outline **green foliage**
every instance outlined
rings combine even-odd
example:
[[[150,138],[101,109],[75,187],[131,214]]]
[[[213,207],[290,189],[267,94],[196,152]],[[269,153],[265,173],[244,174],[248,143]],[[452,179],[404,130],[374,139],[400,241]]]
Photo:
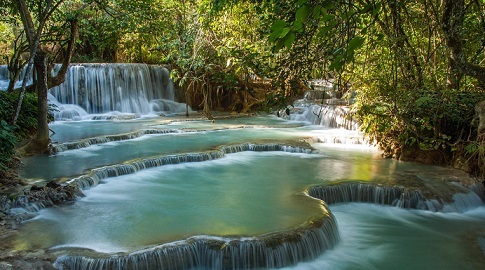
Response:
[[[84,9],[80,21],[80,37],[77,60],[90,62],[95,61],[143,62],[167,65],[179,87],[197,106],[210,95],[214,100],[225,95],[234,100],[240,92],[251,93],[251,78],[271,81],[271,87],[261,99],[269,107],[285,106],[301,89],[301,80],[333,77],[344,86],[349,82],[357,93],[357,101],[354,106],[365,133],[390,154],[410,149],[448,153],[456,151],[458,144],[465,143],[465,153],[471,153],[477,134],[473,120],[475,104],[484,99],[484,83],[456,68],[450,58],[453,51],[448,47],[443,28],[443,6],[451,1],[444,1],[439,5],[435,2],[422,0],[404,3],[399,1],[263,0],[233,1],[213,0],[191,1],[145,0],[140,1],[124,0],[120,1],[95,1],[97,5]],[[459,29],[460,44],[464,59],[479,68],[483,68],[484,58],[483,54],[484,20],[482,1],[468,1],[463,20],[463,28]],[[62,12],[53,14],[56,27],[62,29],[63,22],[68,18],[72,5],[81,5],[91,1],[77,0],[61,6]],[[35,111],[26,104],[27,116],[21,117],[23,127],[33,126],[33,116],[27,113]],[[11,2],[0,4],[0,14],[10,13]],[[28,1],[36,14],[35,1]]]
[[[1,120],[0,125],[0,176],[9,168],[9,164],[11,160],[14,153],[14,149],[16,141],[16,137],[13,132],[11,128],[5,120]]]
[[[26,93],[24,99],[22,108],[16,125],[14,126],[9,125],[8,122],[12,119],[18,100],[18,92],[8,93],[4,91],[0,91],[0,117],[1,121],[0,140],[0,172],[3,173],[12,164],[10,164],[17,142],[23,138],[29,138],[35,134],[37,125],[37,98],[35,93]],[[52,115],[50,115],[48,119],[52,120]]]
[[[11,127],[11,130],[14,131],[15,135],[20,138],[26,138],[31,136],[35,133],[37,125],[37,97],[35,93],[26,93],[23,101],[22,106],[19,117],[17,123],[15,127]],[[10,121],[16,108],[18,100],[18,92],[8,93],[0,90],[0,113],[1,119],[5,120],[6,122]],[[48,117],[52,120],[52,114]]]

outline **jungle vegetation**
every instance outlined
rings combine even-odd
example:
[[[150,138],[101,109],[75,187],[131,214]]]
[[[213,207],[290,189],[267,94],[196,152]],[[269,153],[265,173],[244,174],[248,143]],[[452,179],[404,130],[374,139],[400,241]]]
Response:
[[[477,104],[485,99],[485,4],[483,0],[356,0],[352,1],[306,0],[245,0],[116,0],[9,0],[0,2],[0,64],[8,65],[12,79],[18,78],[24,65],[36,70],[35,88],[14,89],[13,85],[1,96],[0,109],[1,121],[0,140],[1,144],[0,171],[4,172],[11,162],[15,147],[28,136],[33,143],[25,144],[24,153],[46,151],[48,143],[48,106],[45,95],[49,88],[62,82],[65,71],[70,62],[136,62],[165,65],[188,103],[211,118],[211,110],[249,111],[262,110],[269,111],[288,104],[305,90],[305,80],[334,78],[343,97],[355,98],[352,109],[362,124],[362,129],[371,140],[382,148],[386,156],[460,167],[475,175],[485,176],[485,135],[478,131],[479,120],[475,111]],[[53,78],[50,72],[54,63],[63,63],[63,69]]]

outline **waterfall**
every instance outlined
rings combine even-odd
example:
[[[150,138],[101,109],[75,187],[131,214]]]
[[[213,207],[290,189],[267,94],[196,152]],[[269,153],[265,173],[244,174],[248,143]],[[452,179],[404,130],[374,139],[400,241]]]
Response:
[[[322,201],[322,211],[318,216],[295,228],[285,230],[252,237],[235,237],[195,236],[187,239],[158,246],[128,254],[90,256],[74,255],[66,255],[57,259],[56,266],[60,269],[256,269],[281,267],[293,265],[299,262],[314,259],[325,251],[334,247],[339,240],[338,226],[332,214]],[[161,156],[134,161],[129,163],[106,166],[92,170],[90,174],[71,179],[68,184],[84,189],[99,184],[106,178],[129,174],[145,169],[170,164],[205,161],[223,158],[227,154],[235,153],[243,151],[281,151],[295,153],[314,153],[312,149],[276,143],[260,144],[245,143],[241,144],[223,146],[216,150],[204,152]]]
[[[170,129],[148,129],[146,130],[142,130],[129,133],[113,135],[102,136],[89,138],[78,141],[62,143],[58,144],[53,144],[52,147],[54,153],[57,153],[70,150],[77,149],[85,148],[91,146],[110,142],[128,140],[133,139],[149,134],[164,134],[177,133],[181,131]]]
[[[197,236],[184,240],[158,246],[150,249],[138,251],[130,254],[110,257],[99,257],[93,258],[85,256],[76,256],[66,255],[58,258],[55,264],[59,269],[263,269],[281,267],[292,265],[302,261],[314,259],[325,251],[334,247],[339,241],[339,235],[336,221],[332,214],[324,210],[322,215],[296,228],[267,234],[254,237],[226,238],[210,236]]]
[[[0,91],[5,90],[7,89],[9,82],[9,74],[8,69],[6,65],[0,65]]]
[[[478,183],[467,188],[461,187],[464,193],[457,193],[453,195],[450,202],[445,202],[442,198],[436,199],[427,199],[420,189],[408,189],[398,186],[386,186],[374,184],[351,182],[348,183],[341,183],[333,185],[315,186],[308,189],[307,193],[311,196],[322,200],[329,204],[355,202],[360,202],[377,204],[382,205],[388,205],[406,209],[413,209],[426,210],[436,212],[463,212],[470,209],[475,208],[483,204],[482,198],[478,192],[483,190],[482,183]]]
[[[200,130],[185,130],[183,131],[171,129],[146,129],[129,133],[114,135],[109,135],[84,139],[77,141],[56,144],[52,144],[52,148],[54,153],[64,152],[65,151],[84,148],[91,146],[110,142],[128,140],[140,137],[144,135],[152,134],[166,134],[181,133],[200,132]],[[314,153],[316,150],[294,146],[283,145],[278,143],[257,144],[245,143],[246,144],[223,146],[221,149],[225,154],[246,151],[280,151],[296,153]],[[218,130],[220,129],[214,129],[211,131]]]
[[[88,115],[88,113],[81,107],[77,105],[71,104],[63,104],[59,102],[58,101],[54,96],[49,93],[48,92],[48,97],[49,103],[55,106],[55,111],[53,111],[55,121],[56,120],[81,120],[85,119]]]
[[[199,162],[213,160],[222,158],[227,154],[248,151],[280,151],[294,153],[311,153],[315,150],[280,144],[254,144],[246,143],[246,144],[226,146],[221,147],[219,150],[197,153],[192,153],[154,157],[123,164],[119,164],[93,169],[89,174],[80,176],[67,181],[72,185],[76,185],[81,190],[97,185],[107,178],[134,173],[141,170],[171,164],[176,164],[192,162]]]
[[[348,106],[330,105],[326,105],[306,104],[300,101],[300,102],[295,103],[296,110],[292,110],[289,118],[290,120],[307,122],[313,125],[318,125],[331,128],[341,128],[349,130],[359,130],[359,124],[353,116]]]
[[[247,143],[245,144],[225,146],[220,149],[226,154],[247,151],[279,151],[295,153],[306,153],[308,154],[313,153],[317,150],[293,146],[284,145],[276,143],[256,144]]]
[[[9,79],[10,81],[8,66],[6,65],[0,65],[0,91],[3,91],[7,89],[9,84]],[[32,72],[27,78],[27,86],[32,84],[33,80],[32,76]],[[16,88],[20,88],[22,84],[22,80],[17,80],[14,87]],[[20,75],[20,79],[23,79],[25,75],[26,68],[25,66]]]
[[[53,97],[61,104],[70,104],[79,106],[85,110],[88,114],[101,114],[111,112],[132,113],[144,115],[153,113],[172,112],[183,112],[186,105],[174,102],[175,96],[173,83],[170,79],[168,70],[162,66],[141,64],[72,64],[66,75],[66,79],[64,83],[49,90]]]
[[[114,112],[136,114],[140,115],[185,112],[185,104],[176,102],[176,96],[173,83],[170,78],[169,71],[162,66],[157,65],[137,64],[86,64],[71,64],[67,72],[64,83],[49,90],[49,101],[58,107],[58,112],[54,112],[56,120],[78,120],[83,119],[89,114],[102,114]],[[8,68],[3,64],[0,68],[0,90],[5,90],[9,84]],[[57,72],[61,65],[56,65],[53,71],[54,76]],[[22,81],[17,81],[15,87],[20,87]],[[33,80],[29,75],[29,85]]]

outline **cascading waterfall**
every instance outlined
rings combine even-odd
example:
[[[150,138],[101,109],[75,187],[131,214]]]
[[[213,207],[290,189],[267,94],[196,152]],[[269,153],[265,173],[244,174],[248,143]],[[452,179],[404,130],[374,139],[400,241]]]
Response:
[[[207,236],[197,236],[184,240],[166,244],[124,255],[111,257],[63,256],[57,260],[56,265],[61,269],[187,269],[191,268],[214,269],[251,269],[280,267],[297,264],[297,262],[314,259],[324,251],[333,248],[339,240],[339,235],[336,221],[323,202],[321,206],[322,212],[319,216],[296,228],[262,235],[254,237],[226,238]],[[243,144],[222,146],[218,150],[200,153],[193,153],[156,157],[119,165],[107,166],[93,170],[90,174],[67,181],[81,189],[94,186],[100,183],[103,179],[137,172],[144,169],[166,165],[190,162],[200,162],[222,158],[227,154],[245,151],[281,151],[295,153],[314,153],[314,150],[300,147],[276,143],[262,144],[245,143]]]
[[[146,130],[142,130],[125,134],[111,135],[96,137],[84,139],[79,141],[62,143],[58,144],[53,144],[52,148],[54,153],[57,153],[75,149],[79,149],[88,147],[94,145],[117,141],[128,140],[140,137],[144,135],[151,134],[166,134],[177,133],[181,131],[169,129],[148,129]]]
[[[140,115],[184,112],[186,108],[185,104],[176,102],[177,98],[174,89],[174,85],[170,78],[168,70],[162,66],[142,64],[73,64],[69,67],[64,83],[49,90],[49,97],[50,103],[56,105],[58,110],[54,115],[56,120],[77,120],[84,119],[91,114],[122,113],[136,114]],[[7,66],[3,65],[0,69],[0,90],[6,90],[9,80]],[[55,74],[60,66],[56,65],[53,72]],[[15,86],[19,87],[22,81],[18,81]],[[31,83],[31,77],[28,82]]]
[[[72,64],[66,75],[66,82],[49,90],[54,98],[62,104],[73,104],[81,107],[89,114],[101,114],[111,112],[132,113],[144,115],[148,114],[168,112],[181,112],[185,110],[185,104],[178,103],[174,101],[176,98],[173,83],[170,79],[168,70],[161,66],[141,64]]]
[[[57,111],[53,113],[56,120],[81,120],[92,114],[121,113],[127,113],[140,115],[185,112],[186,104],[176,102],[176,96],[173,83],[170,78],[168,70],[162,66],[142,64],[73,64],[69,67],[64,83],[49,90],[49,102],[57,106]],[[7,66],[3,65],[0,68],[0,90],[5,90],[8,85],[9,79]],[[54,75],[60,66],[56,65],[53,71]],[[21,86],[21,81],[17,81],[15,87]],[[29,85],[32,80],[29,75]]]
[[[350,130],[359,130],[359,124],[353,115],[348,106],[333,105],[325,104],[318,105],[304,100],[300,100],[293,103],[296,109],[288,109],[283,112],[279,112],[279,115],[283,115],[287,114],[289,110],[290,114],[286,116],[288,119],[295,121],[301,121],[309,123],[313,125],[318,125],[330,128],[340,128]]]
[[[8,86],[9,82],[9,74],[8,69],[6,65],[0,65],[0,90],[6,90]]]
[[[193,153],[174,155],[163,156],[144,159],[140,161],[135,161],[125,164],[120,164],[93,169],[90,174],[82,176],[69,180],[69,184],[75,184],[78,188],[83,189],[98,185],[105,178],[112,177],[134,173],[144,169],[162,166],[169,164],[177,164],[191,162],[199,162],[213,160],[222,158],[227,154],[248,151],[280,151],[294,153],[311,153],[315,150],[275,143],[265,144],[257,144],[245,143],[245,144],[225,146],[222,147],[218,150],[200,153]]]
[[[307,192],[311,196],[322,200],[329,204],[356,202],[371,203],[381,205],[388,205],[406,209],[413,209],[426,210],[436,212],[462,212],[469,209],[478,207],[483,204],[481,196],[483,195],[483,184],[479,183],[468,188],[461,186],[460,187],[464,192],[453,195],[453,202],[445,202],[441,199],[428,199],[420,189],[408,189],[398,186],[388,186],[373,184],[353,182],[341,183],[333,185],[317,186],[309,188]]]
[[[84,256],[62,256],[55,263],[61,269],[167,269],[263,269],[290,266],[302,261],[314,259],[326,250],[333,248],[339,242],[339,235],[336,221],[332,214],[325,209],[321,217],[313,219],[297,228],[263,235],[256,237],[226,238],[206,236],[197,236],[184,240],[121,256],[102,258],[91,258]]]
[[[244,233],[221,233],[224,237],[202,235],[177,237],[179,241],[158,245],[153,242],[142,245],[143,250],[104,254],[92,246],[66,246],[51,246],[65,254],[56,260],[56,266],[62,269],[258,269],[290,266],[303,261],[309,261],[319,257],[325,250],[332,249],[337,243],[340,237],[335,218],[326,205],[349,202],[364,202],[382,205],[389,205],[401,208],[446,212],[461,212],[484,204],[485,189],[482,183],[468,187],[456,188],[460,192],[444,200],[439,197],[428,196],[427,190],[422,191],[417,189],[381,185],[372,183],[341,182],[337,184],[314,186],[307,190],[306,195],[323,200],[306,199],[317,202],[319,211],[303,224],[289,229],[260,235],[248,233],[249,237],[243,237]],[[137,74],[153,73],[150,66],[140,68],[137,72],[127,73],[93,63],[91,72],[88,64],[78,68],[76,80],[80,81],[76,91],[66,90],[67,96],[80,103],[61,103],[52,95],[51,101],[57,103],[62,113],[55,119],[82,119],[93,114],[115,111],[142,114],[158,113],[166,111],[174,112],[179,109],[165,109],[165,105],[174,104],[175,108],[179,104],[171,101],[169,95],[154,96],[159,92],[135,91],[138,96],[130,96],[132,91],[124,92],[125,86],[135,89],[147,89],[147,85],[156,85],[153,81],[138,81]],[[159,153],[138,156],[137,160],[125,159],[121,164],[102,167],[98,164],[88,168],[90,173],[72,179],[63,184],[77,191],[95,186],[104,181],[109,183],[112,177],[132,174],[147,169],[172,164],[209,161],[223,158],[228,154],[249,151],[279,151],[310,154],[317,153],[314,149],[278,143],[246,143],[241,144],[205,147],[206,152],[166,155]],[[300,105],[289,115],[290,120],[302,121],[331,128],[357,130],[358,126],[352,119],[347,107],[331,105]],[[158,129],[152,128],[123,134],[102,136],[54,145],[58,152],[82,148],[115,141],[129,140],[149,134],[171,134],[177,132],[199,132],[201,129]],[[53,204],[29,202],[29,196],[22,195],[15,198],[0,197],[0,210],[22,208],[28,211],[38,211]],[[339,169],[331,170],[317,166],[321,171],[330,175],[341,175],[343,161],[333,163]],[[95,83],[86,83],[86,78],[99,73],[100,79]],[[85,227],[90,230],[100,230],[105,229],[97,223],[97,228]],[[152,76],[159,78],[169,74],[161,69],[162,74]],[[89,92],[86,85],[96,86],[94,92]],[[326,178],[318,175],[318,184]],[[110,94],[119,95],[122,99],[113,98]],[[352,175],[345,179],[361,179]],[[177,150],[181,153],[194,149]],[[80,229],[75,225],[68,230]],[[320,142],[324,142],[323,137],[318,136]],[[129,70],[139,69],[132,65]],[[159,145],[167,144],[161,139]],[[120,184],[115,178],[113,184]],[[317,128],[321,133],[325,128]],[[171,241],[163,239],[159,243]],[[301,189],[316,183],[312,182]],[[327,159],[321,165],[331,161]],[[350,142],[353,137],[346,137]],[[173,136],[156,136],[163,138]],[[64,175],[79,175],[79,173]],[[220,129],[210,128],[215,131]]]

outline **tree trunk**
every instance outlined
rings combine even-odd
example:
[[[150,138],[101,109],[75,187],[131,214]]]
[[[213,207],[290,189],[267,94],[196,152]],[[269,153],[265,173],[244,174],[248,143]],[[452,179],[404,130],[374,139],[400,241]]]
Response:
[[[204,99],[203,112],[209,120],[214,120],[214,117],[212,116],[209,102],[210,98],[210,91],[209,86],[210,85],[207,84],[203,85],[203,97]]]
[[[34,64],[36,75],[36,83],[35,81],[38,103],[37,111],[38,109],[37,118],[37,131],[35,137],[33,138],[23,147],[18,151],[22,155],[30,155],[38,153],[48,153],[50,141],[48,121],[47,119],[48,111],[48,103],[47,94],[48,90],[47,81],[47,56],[45,52],[39,50],[36,55],[34,60]]]
[[[38,51],[35,58],[34,63],[35,69],[37,76],[36,87],[38,102],[37,125],[38,123],[36,135],[26,146],[24,146],[22,150],[23,154],[28,155],[36,153],[44,153],[48,152],[50,142],[49,129],[47,117],[48,113],[48,103],[47,94],[48,90],[47,81],[47,57],[46,53],[42,51]]]
[[[47,71],[47,57],[46,53],[40,51],[35,59],[35,63],[36,71],[38,75],[36,89],[37,87],[38,103],[38,123],[37,132],[35,140],[41,145],[42,149],[47,149],[48,143],[50,142],[48,122],[47,120],[48,110],[48,102],[47,95],[48,91],[47,78],[48,78]]]

